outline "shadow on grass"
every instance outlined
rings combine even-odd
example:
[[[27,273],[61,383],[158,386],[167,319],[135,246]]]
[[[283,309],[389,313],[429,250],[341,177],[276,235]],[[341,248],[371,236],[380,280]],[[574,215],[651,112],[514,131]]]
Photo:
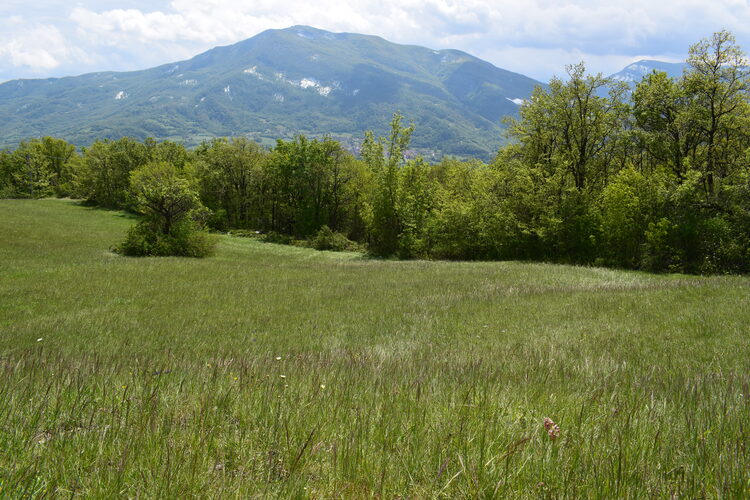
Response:
[[[139,215],[133,212],[130,212],[125,209],[117,208],[112,208],[100,206],[84,200],[80,200],[70,199],[71,203],[75,205],[91,211],[102,212],[108,213],[117,217],[129,220],[136,221],[140,219]]]

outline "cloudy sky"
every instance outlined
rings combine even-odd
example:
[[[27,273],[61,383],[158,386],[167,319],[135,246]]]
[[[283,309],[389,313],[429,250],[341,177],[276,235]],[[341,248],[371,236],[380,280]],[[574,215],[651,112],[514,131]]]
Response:
[[[545,81],[552,75],[563,75],[565,64],[585,60],[590,70],[610,74],[639,59],[651,58],[669,61],[683,60],[690,44],[723,28],[731,30],[744,48],[750,52],[750,2],[746,0],[389,0],[316,0],[146,0],[82,0],[69,2],[57,0],[2,0],[0,7],[0,82],[17,78],[74,75],[92,71],[141,69],[187,58],[215,46],[231,44],[267,29],[303,24],[329,30],[376,34],[394,42],[422,45],[436,49],[459,48],[500,66]]]

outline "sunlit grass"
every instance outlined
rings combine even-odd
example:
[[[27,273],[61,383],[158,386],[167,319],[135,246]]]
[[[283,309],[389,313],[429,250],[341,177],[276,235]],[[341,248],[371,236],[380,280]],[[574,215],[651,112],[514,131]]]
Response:
[[[0,201],[0,496],[240,497],[278,495],[285,497],[594,497],[598,498],[741,497],[750,495],[748,425],[750,414],[750,278],[663,276],[590,268],[518,263],[393,262],[222,237],[215,258],[123,258],[108,251],[134,221],[121,213],[86,208],[69,201]],[[560,438],[550,440],[542,422],[547,416],[560,426]]]

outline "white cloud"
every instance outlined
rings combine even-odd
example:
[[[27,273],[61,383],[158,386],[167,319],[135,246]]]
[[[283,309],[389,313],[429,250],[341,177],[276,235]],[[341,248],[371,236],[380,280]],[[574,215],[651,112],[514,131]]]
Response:
[[[19,30],[15,33],[11,32],[0,37],[0,58],[6,58],[12,67],[25,67],[35,71],[49,70],[57,67],[71,56],[72,52],[68,47],[62,34],[56,27],[48,25],[36,25],[27,30]],[[18,19],[9,18],[10,24],[19,25]]]

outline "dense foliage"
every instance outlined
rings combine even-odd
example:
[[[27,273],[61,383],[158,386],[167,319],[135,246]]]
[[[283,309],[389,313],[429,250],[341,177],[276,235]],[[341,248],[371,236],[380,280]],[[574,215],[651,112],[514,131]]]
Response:
[[[203,219],[217,230],[242,229],[319,242],[320,248],[338,248],[350,240],[365,244],[374,255],[460,259],[534,259],[654,270],[709,273],[750,271],[750,82],[745,58],[730,32],[719,32],[691,47],[687,71],[677,80],[657,71],[640,82],[631,94],[626,85],[587,74],[583,64],[568,67],[568,79],[553,79],[547,88],[538,87],[521,109],[519,119],[507,122],[511,143],[489,164],[447,158],[436,164],[404,158],[413,130],[394,115],[388,139],[366,134],[359,160],[330,138],[312,140],[302,135],[290,141],[280,140],[270,151],[247,139],[214,139],[189,152],[178,143],[130,140],[98,141],[79,154],[62,140],[47,138],[26,142],[0,156],[0,193],[13,197],[77,196],[99,205],[143,211],[144,203],[135,181],[143,167],[171,169],[196,209],[203,205],[211,212]],[[142,239],[134,229],[132,240]]]
[[[115,248],[118,252],[133,256],[172,256],[205,257],[212,252],[213,246],[210,236],[202,230],[202,220],[205,215],[205,208],[201,203],[196,189],[193,188],[191,180],[185,171],[181,171],[171,163],[163,161],[148,163],[134,170],[130,176],[130,194],[138,211],[144,215],[144,219],[129,230],[125,241]]]

